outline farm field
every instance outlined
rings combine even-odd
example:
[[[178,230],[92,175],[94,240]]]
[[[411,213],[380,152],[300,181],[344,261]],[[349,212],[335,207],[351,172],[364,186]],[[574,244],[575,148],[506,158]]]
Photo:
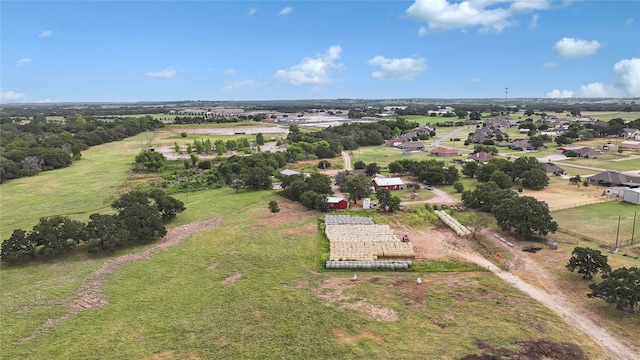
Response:
[[[3,270],[2,295],[2,354],[10,358],[88,358],[97,353],[104,359],[168,357],[197,358],[258,358],[262,357],[329,358],[411,358],[427,353],[452,360],[478,351],[474,344],[483,341],[495,347],[514,347],[514,341],[538,339],[541,330],[545,340],[575,343],[591,358],[604,358],[596,345],[563,326],[558,317],[525,295],[485,272],[443,273],[423,274],[424,287],[414,288],[415,273],[364,272],[356,284],[350,281],[351,272],[317,272],[317,215],[280,199],[283,211],[275,216],[266,209],[266,202],[274,197],[269,192],[238,194],[223,190],[198,193],[198,197],[219,198],[224,202],[234,201],[249,204],[242,209],[196,206],[188,206],[187,217],[222,216],[218,226],[198,231],[175,247],[154,252],[149,258],[121,265],[111,278],[105,279],[102,289],[107,304],[82,311],[47,329],[38,327],[48,320],[63,317],[79,286],[92,278],[92,273],[108,260],[121,255],[92,259],[74,254],[60,262],[39,264],[27,274],[28,265]],[[517,308],[518,312],[505,312],[503,307]],[[421,341],[427,337],[438,341]]]
[[[579,346],[589,359],[609,359],[597,343],[567,324],[558,315],[486,270],[476,270],[459,257],[451,256],[450,249],[470,247],[474,243],[451,239],[414,214],[374,214],[376,221],[410,231],[428,265],[418,267],[418,272],[360,272],[358,282],[351,282],[352,272],[329,272],[319,269],[320,241],[318,215],[269,191],[252,192],[223,189],[189,193],[188,203],[185,194],[173,194],[188,207],[171,225],[172,233],[183,234],[175,245],[144,252],[148,245],[97,258],[76,250],[59,258],[0,269],[0,339],[0,353],[7,358],[42,359],[94,358],[98,353],[104,359],[140,358],[145,359],[281,358],[409,359],[431,354],[440,359],[458,359],[466,355],[483,353],[477,346],[518,350],[517,341],[567,342]],[[8,237],[13,227],[31,228],[40,216],[59,214],[59,208],[74,218],[86,220],[91,212],[108,212],[113,195],[144,182],[129,175],[129,168],[147,134],[84,151],[82,160],[65,169],[50,172],[51,178],[38,182],[42,175],[1,185],[3,207],[20,211],[2,214],[2,238]],[[584,283],[571,280],[579,275],[561,271],[573,247],[563,245],[559,252],[543,251],[510,266],[511,271],[534,282],[543,281],[524,266],[529,260],[538,262],[559,278],[558,283],[576,291],[580,298],[564,294],[593,312],[603,326],[637,350],[640,346],[634,334],[640,332],[639,317],[621,313],[601,301],[586,299]],[[42,191],[29,190],[36,186],[56,184],[58,175],[64,179],[37,213],[30,209],[41,201]],[[100,286],[81,310],[77,307],[83,286],[98,280]],[[553,186],[572,194],[594,190],[569,186],[568,180],[553,178]],[[636,264],[621,254],[611,255],[612,266]],[[157,131],[151,142],[171,141],[171,132]],[[282,211],[274,216],[267,208],[268,201],[277,199]],[[215,219],[215,225],[192,229],[194,222]],[[98,276],[102,268],[120,263],[110,275]],[[90,177],[104,168],[110,170],[101,178]],[[435,246],[436,236],[452,242]],[[420,189],[419,201],[433,194]],[[131,254],[146,254],[141,259],[131,262]],[[5,231],[6,215],[15,224]],[[7,190],[23,193],[6,198]],[[418,275],[424,280],[420,287],[414,282]]]

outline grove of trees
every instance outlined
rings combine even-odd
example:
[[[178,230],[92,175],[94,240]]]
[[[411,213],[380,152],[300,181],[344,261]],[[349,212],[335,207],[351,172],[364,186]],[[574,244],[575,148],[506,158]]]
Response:
[[[70,250],[80,243],[87,244],[86,250],[91,253],[111,252],[131,245],[150,242],[165,235],[166,231],[165,224],[173,220],[181,212],[185,210],[184,204],[180,201],[157,189],[150,192],[134,191],[125,194],[113,202],[112,207],[118,212],[113,215],[92,214],[88,223],[84,223],[65,216],[57,215],[40,219],[39,223],[34,226],[30,232],[20,229],[14,230],[10,238],[3,241],[1,247],[0,259],[4,262],[16,262],[32,259],[39,255],[50,255],[59,254]]]

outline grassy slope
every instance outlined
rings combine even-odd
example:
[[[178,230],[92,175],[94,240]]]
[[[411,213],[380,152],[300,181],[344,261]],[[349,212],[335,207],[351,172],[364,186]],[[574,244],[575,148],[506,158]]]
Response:
[[[564,327],[560,320],[539,304],[485,272],[457,274],[433,273],[425,276],[424,306],[418,308],[404,303],[398,281],[414,282],[414,275],[407,273],[365,273],[355,287],[343,290],[352,300],[330,304],[314,293],[323,280],[336,276],[350,278],[350,273],[316,273],[317,234],[302,235],[301,228],[316,229],[314,214],[274,228],[267,226],[264,221],[268,192],[238,195],[220,190],[197,194],[185,217],[193,218],[223,215],[224,221],[216,228],[199,232],[168,251],[160,251],[154,258],[123,265],[103,287],[110,305],[79,313],[30,342],[18,342],[48,318],[60,316],[66,312],[64,304],[73,298],[73,291],[103,259],[87,260],[82,255],[72,256],[61,262],[37,265],[35,273],[28,267],[3,270],[2,354],[8,358],[92,358],[98,354],[104,359],[143,358],[168,351],[204,358],[364,358],[368,359],[415,358],[427,353],[447,360],[475,352],[474,341],[485,341],[497,346],[510,346],[510,342],[542,336],[549,340],[575,342],[596,359],[602,355],[595,347]],[[342,305],[359,301],[397,311],[400,320],[393,322],[381,322],[370,319],[365,313]],[[205,199],[219,199],[223,202],[253,203],[257,196],[261,200],[241,211],[233,211],[229,208],[195,206]],[[243,274],[234,284],[222,284],[223,279],[237,273]],[[37,299],[23,300],[31,290],[40,294]],[[374,284],[365,280],[375,276],[381,279]]]

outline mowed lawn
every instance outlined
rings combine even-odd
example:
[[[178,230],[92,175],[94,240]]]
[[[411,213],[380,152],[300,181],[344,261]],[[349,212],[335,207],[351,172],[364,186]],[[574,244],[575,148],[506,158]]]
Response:
[[[636,219],[635,224],[635,234],[633,229],[634,225],[634,218],[640,209],[637,205],[622,201],[608,202],[583,206],[551,212],[553,217],[558,223],[561,228],[601,240],[602,243],[608,245],[614,245],[617,236],[620,241],[631,239],[632,233],[636,239],[636,243],[640,243],[640,219]],[[618,229],[618,220],[620,219],[619,232]]]
[[[140,249],[130,249],[106,258],[93,258],[78,254],[52,261],[2,269],[1,352],[5,358],[38,359],[98,358],[103,359],[144,358],[224,359],[230,358],[353,359],[413,359],[427,356],[440,359],[457,359],[467,354],[479,352],[475,344],[479,341],[498,347],[515,348],[514,341],[543,338],[552,341],[577,343],[590,358],[605,358],[594,343],[571,330],[554,314],[524,294],[515,290],[487,272],[424,273],[421,288],[415,288],[415,273],[371,272],[361,273],[357,282],[350,281],[352,272],[322,272],[317,267],[319,234],[316,214],[280,198],[268,191],[239,193],[227,190],[211,190],[193,194],[184,216],[190,219],[222,217],[219,226],[195,233],[177,246],[155,252],[153,257],[121,265],[113,275],[105,279],[101,295],[109,302],[104,306],[85,310],[48,329],[38,331],[42,323],[64,315],[81,285],[93,278],[92,273],[108,260]],[[290,215],[269,213],[266,203],[276,198]],[[236,207],[214,205],[218,200],[222,204],[237,203]]]

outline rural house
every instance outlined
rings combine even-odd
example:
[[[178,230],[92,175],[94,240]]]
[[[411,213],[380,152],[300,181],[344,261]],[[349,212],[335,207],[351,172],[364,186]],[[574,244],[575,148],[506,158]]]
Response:
[[[457,149],[448,148],[442,147],[437,147],[430,151],[431,155],[443,157],[455,156],[459,155]]]
[[[626,138],[624,139],[640,140],[640,131],[639,129],[629,128],[624,128],[619,135],[621,137]]]
[[[608,170],[595,175],[589,177],[589,183],[593,185],[600,186],[627,186],[631,188],[635,188],[640,187],[640,175],[635,175],[625,174],[620,172]]]
[[[400,178],[375,178],[372,180],[372,184],[375,190],[377,190],[381,188],[385,188],[389,190],[399,190],[403,189],[404,183]]]
[[[541,165],[543,165],[545,172],[548,175],[553,175],[558,176],[564,174],[564,169],[549,163],[544,163]]]
[[[402,150],[411,151],[420,151],[424,150],[425,146],[424,143],[420,142],[407,142],[397,145],[396,147]]]
[[[625,141],[622,141],[619,147],[620,149],[627,150],[640,150],[640,141],[634,141],[629,140]]]
[[[471,155],[467,157],[467,161],[475,161],[479,163],[485,163],[489,160],[493,158],[494,158],[494,156],[486,152],[482,151]]]
[[[529,142],[529,140],[525,140],[527,139],[523,140],[519,140],[512,143],[509,147],[509,148],[518,150],[533,150],[534,148]]]

